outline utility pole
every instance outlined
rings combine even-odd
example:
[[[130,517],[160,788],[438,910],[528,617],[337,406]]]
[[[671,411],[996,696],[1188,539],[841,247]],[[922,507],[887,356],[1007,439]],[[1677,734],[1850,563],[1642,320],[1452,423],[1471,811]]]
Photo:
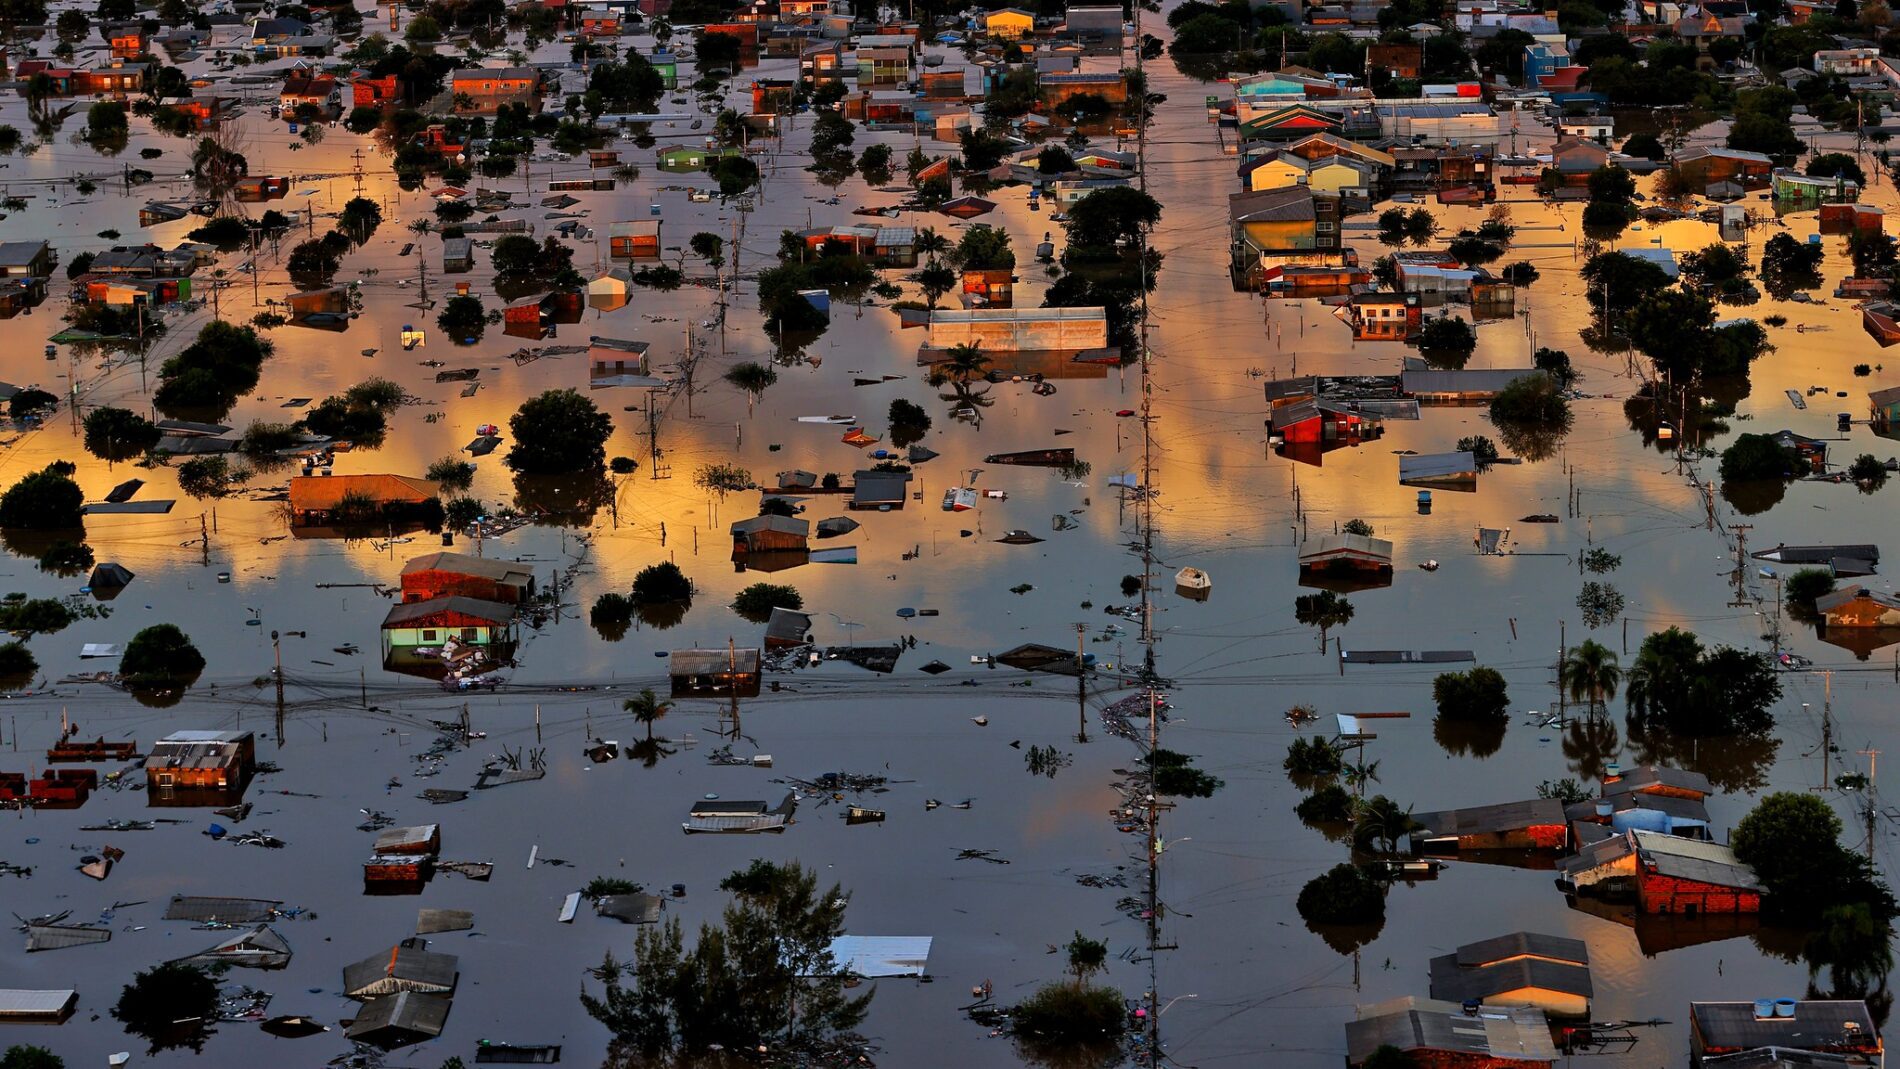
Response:
[[[284,682],[281,665],[280,633],[274,629],[271,633],[274,658],[274,674],[276,701],[276,733],[280,749],[283,743],[285,706]]]
[[[1078,684],[1078,728],[1077,743],[1085,743],[1089,740],[1086,733],[1087,717],[1087,686],[1085,664],[1084,643],[1087,627],[1085,623],[1079,622],[1074,625],[1077,634],[1076,665]]]
[[[1873,861],[1875,841],[1874,833],[1876,812],[1873,800],[1877,766],[1877,758],[1882,751],[1872,748],[1871,743],[1869,748],[1858,751],[1861,755],[1868,756],[1870,761],[1867,787],[1863,796],[1863,814],[1866,824],[1867,841],[1866,848],[1869,861]]]

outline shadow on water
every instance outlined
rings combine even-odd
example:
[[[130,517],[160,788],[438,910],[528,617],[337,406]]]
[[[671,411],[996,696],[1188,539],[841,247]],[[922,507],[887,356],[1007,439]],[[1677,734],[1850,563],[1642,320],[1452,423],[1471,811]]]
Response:
[[[1637,763],[1666,765],[1696,771],[1707,777],[1716,791],[1753,793],[1765,787],[1781,741],[1771,735],[1698,737],[1673,734],[1659,728],[1651,729],[1634,717],[1626,721],[1629,743]]]
[[[1592,716],[1572,721],[1565,728],[1561,745],[1568,769],[1582,782],[1591,782],[1601,779],[1609,762],[1617,757],[1622,747],[1620,733],[1615,723],[1607,716]]]
[[[601,469],[564,475],[516,475],[514,479],[514,506],[522,512],[534,517],[537,523],[544,526],[579,527],[590,526],[599,510],[612,504],[614,497],[613,486]]]
[[[1502,746],[1508,727],[1508,718],[1503,718],[1487,721],[1467,721],[1452,719],[1441,714],[1435,717],[1433,723],[1433,739],[1449,755],[1462,757],[1467,756],[1483,759],[1496,754]]]

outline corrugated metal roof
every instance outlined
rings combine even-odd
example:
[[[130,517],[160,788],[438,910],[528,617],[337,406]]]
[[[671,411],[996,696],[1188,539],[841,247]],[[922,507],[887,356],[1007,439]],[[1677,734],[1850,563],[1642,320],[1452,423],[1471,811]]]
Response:
[[[469,911],[446,909],[419,908],[416,930],[417,935],[425,935],[453,931],[460,931],[472,929],[474,925],[474,914]]]
[[[1707,1047],[1730,1048],[1835,1046],[1841,1043],[1844,1025],[1853,1023],[1870,1049],[1879,1042],[1877,1029],[1865,1001],[1835,1000],[1802,1000],[1797,1002],[1793,1017],[1757,1018],[1753,1002],[1691,1002],[1690,1011],[1693,1025]]]
[[[1399,457],[1399,481],[1404,482],[1414,480],[1441,479],[1471,474],[1475,477],[1477,466],[1475,457],[1469,450],[1451,453],[1404,456]]]
[[[0,989],[0,1017],[56,1017],[67,1011],[77,999],[77,992],[72,989]]]
[[[734,650],[700,649],[670,651],[669,656],[670,674],[674,676],[716,675],[735,671],[748,674],[759,672],[759,650],[755,648],[738,648]]]
[[[430,571],[441,571],[490,579],[500,582],[524,585],[532,579],[532,569],[518,563],[477,557],[451,552],[436,552],[412,559],[405,563],[401,574],[406,575]]]
[[[1594,993],[1588,967],[1536,958],[1522,958],[1482,967],[1459,967],[1456,954],[1433,958],[1430,967],[1430,993],[1432,998],[1460,1002],[1470,999],[1480,1000],[1526,988],[1536,988],[1589,998]]]
[[[1489,1008],[1467,1015],[1454,1003],[1412,997],[1360,1008],[1360,1019],[1346,1024],[1349,1062],[1361,1063],[1378,1047],[1389,1044],[1403,1051],[1429,1050],[1471,1054],[1518,1061],[1555,1062],[1558,1058],[1544,1013],[1538,1009],[1511,1007]]]
[[[1477,967],[1495,963],[1514,957],[1529,955],[1586,965],[1589,959],[1587,945],[1583,940],[1546,934],[1520,931],[1459,946],[1452,957],[1457,965],[1464,967]]]
[[[346,1033],[349,1039],[369,1038],[388,1031],[396,1033],[388,1038],[399,1038],[402,1033],[431,1037],[440,1036],[452,1004],[449,998],[439,995],[404,991],[391,997],[372,1000],[360,1011]]]
[[[63,949],[76,946],[103,943],[111,940],[112,932],[109,928],[44,924],[28,924],[26,930],[27,936],[25,950],[29,952]]]
[[[163,919],[199,922],[256,923],[272,919],[283,902],[276,900],[188,896],[178,895],[171,899]]]
[[[1565,821],[1562,803],[1556,800],[1539,798],[1523,801],[1413,814],[1420,829],[1413,836],[1429,838],[1504,832],[1524,829],[1534,826],[1562,825]]]
[[[866,978],[902,976],[924,976],[932,943],[932,936],[865,936],[841,935],[833,939],[828,950],[839,969]]]
[[[360,998],[406,991],[448,991],[454,989],[458,973],[458,960],[456,956],[409,948],[399,945],[344,968],[344,993],[350,997]]]
[[[484,620],[499,627],[512,624],[517,613],[514,605],[460,596],[450,596],[393,605],[382,623],[383,628],[400,627],[421,622],[438,613],[453,612]]]

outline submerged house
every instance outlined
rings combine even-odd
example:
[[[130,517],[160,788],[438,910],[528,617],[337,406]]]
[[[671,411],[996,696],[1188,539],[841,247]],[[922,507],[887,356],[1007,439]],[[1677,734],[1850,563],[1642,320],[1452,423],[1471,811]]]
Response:
[[[1728,1056],[1769,1049],[1789,1054],[1817,1054],[1842,1056],[1861,1066],[1884,1064],[1884,1046],[1868,1003],[1861,1000],[1808,1000],[1780,999],[1755,1001],[1699,1002],[1690,1003],[1690,1037],[1692,1061],[1696,1066],[1729,1065]],[[1790,1064],[1828,1064],[1790,1056]]]
[[[1762,887],[1752,868],[1740,862],[1728,846],[1632,828],[1619,836],[1586,845],[1562,867],[1559,883],[1570,893],[1634,901],[1642,913],[1657,914],[1759,913]]]
[[[1890,593],[1875,591],[1863,586],[1853,586],[1834,591],[1815,600],[1815,609],[1824,619],[1828,627],[1856,627],[1869,628],[1900,627],[1900,598]]]
[[[1614,762],[1606,770],[1603,780],[1602,793],[1606,796],[1629,793],[1642,793],[1703,801],[1712,791],[1712,785],[1706,776],[1698,772],[1657,765],[1645,765],[1625,772]]]
[[[1562,803],[1554,799],[1539,799],[1412,814],[1416,827],[1410,837],[1415,847],[1424,850],[1450,849],[1460,850],[1515,849],[1560,850],[1567,845],[1567,823]]]
[[[1869,396],[1872,426],[1877,434],[1888,435],[1900,429],[1900,386],[1870,392]]]
[[[1414,1064],[1439,1069],[1546,1069],[1559,1059],[1545,1012],[1529,1007],[1503,1007],[1467,1010],[1458,1003],[1410,996],[1358,1008],[1358,1018],[1346,1024],[1347,1065],[1356,1069],[1384,1046],[1406,1053]]]
[[[379,628],[385,666],[411,666],[454,661],[466,656],[484,656],[490,660],[505,660],[516,644],[516,605],[453,595],[393,605]]]
[[[534,573],[529,566],[507,561],[476,557],[450,552],[438,552],[415,558],[405,563],[401,573],[401,601],[417,602],[452,596],[458,596],[494,602],[521,603],[532,597],[535,591]]]
[[[153,744],[144,762],[148,806],[183,806],[228,805],[239,801],[256,770],[255,741],[251,732],[190,730],[174,732]]]
[[[730,527],[733,544],[731,559],[739,570],[773,571],[806,563],[810,522],[800,518],[766,514],[735,522]]]
[[[343,968],[343,993],[351,999],[372,1000],[405,992],[428,994],[451,994],[458,980],[458,961],[457,956],[431,952],[399,944]]]
[[[1517,932],[1460,946],[1455,952],[1430,959],[1430,997],[1462,1004],[1474,1001],[1486,1007],[1511,1006],[1534,1007],[1553,1017],[1588,1017],[1592,990],[1587,946],[1582,940],[1529,932]]]
[[[393,996],[372,1000],[359,1011],[345,1033],[351,1041],[391,1048],[424,1041],[439,1036],[444,1028],[452,1003],[449,997],[403,990]]]
[[[1302,546],[1299,558],[1299,566],[1302,579],[1317,576],[1345,574],[1360,576],[1389,577],[1393,571],[1392,560],[1393,543],[1389,540],[1349,533],[1341,533],[1322,536]]]
[[[706,649],[673,650],[668,656],[672,698],[756,698],[761,690],[760,651],[756,648],[729,648],[728,650]]]
[[[1710,839],[1711,818],[1702,800],[1631,791],[1574,803],[1566,807],[1566,816],[1570,820],[1573,839],[1580,843],[1613,837],[1634,828],[1666,834],[1704,840]]]
[[[427,522],[432,511],[439,516],[439,483],[430,480],[390,474],[359,474],[331,476],[299,476],[290,479],[288,495],[290,522],[292,529],[359,523],[380,524],[389,521]]]

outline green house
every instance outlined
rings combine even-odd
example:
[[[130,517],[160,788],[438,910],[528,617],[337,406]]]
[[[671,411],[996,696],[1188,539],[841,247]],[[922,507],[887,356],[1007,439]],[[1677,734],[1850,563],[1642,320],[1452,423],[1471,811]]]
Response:
[[[738,156],[742,151],[736,147],[713,149],[690,146],[674,146],[659,151],[657,165],[660,170],[678,172],[703,170],[711,160],[725,156]]]
[[[1873,427],[1878,434],[1891,435],[1900,432],[1900,387],[1892,387],[1870,393]]]
[[[516,606],[461,596],[445,596],[417,602],[392,605],[381,627],[381,641],[385,667],[437,664],[446,666],[469,656],[495,661],[506,660],[516,643]]]
[[[670,90],[676,88],[678,83],[678,69],[677,60],[670,58],[648,57],[649,64],[661,76],[663,88]]]

